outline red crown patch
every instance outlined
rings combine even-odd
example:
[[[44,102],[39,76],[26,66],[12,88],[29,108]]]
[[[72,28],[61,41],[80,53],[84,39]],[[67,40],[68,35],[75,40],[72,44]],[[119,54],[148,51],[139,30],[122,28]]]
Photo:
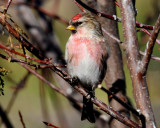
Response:
[[[80,13],[76,15],[72,18],[73,21],[77,20],[82,17],[82,14]]]

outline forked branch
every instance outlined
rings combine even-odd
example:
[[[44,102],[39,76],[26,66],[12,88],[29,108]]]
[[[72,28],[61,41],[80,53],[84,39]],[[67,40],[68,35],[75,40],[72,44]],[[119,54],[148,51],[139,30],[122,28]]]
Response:
[[[160,29],[160,14],[157,20],[153,30],[150,37],[148,42],[147,42],[145,51],[142,61],[142,67],[143,65],[142,70],[142,74],[145,75],[146,75],[147,69],[148,69],[148,65],[150,61],[154,46],[155,43],[159,33]]]

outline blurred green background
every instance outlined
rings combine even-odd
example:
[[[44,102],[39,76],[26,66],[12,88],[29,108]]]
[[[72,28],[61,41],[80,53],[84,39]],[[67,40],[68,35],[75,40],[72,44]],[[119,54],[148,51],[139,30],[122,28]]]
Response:
[[[85,121],[81,122],[80,117],[78,113],[70,104],[65,98],[54,92],[46,85],[44,87],[41,83],[34,75],[30,75],[26,82],[26,86],[21,90],[19,92],[9,114],[9,118],[14,126],[17,128],[21,128],[22,126],[19,118],[18,111],[20,110],[22,114],[27,128],[42,128],[46,126],[41,122],[44,121],[50,122],[56,126],[65,127],[65,125],[61,125],[58,117],[62,117],[63,116],[66,120],[66,126],[69,126],[71,128],[79,128],[84,127],[88,128],[93,126]],[[4,110],[7,106],[11,98],[14,91],[14,87],[21,81],[28,72],[18,64],[14,63],[10,63],[0,58],[0,67],[4,67],[6,69],[10,71],[8,75],[4,77],[5,82],[5,86],[4,91],[5,95],[0,97],[0,103]],[[147,75],[147,79],[150,95],[150,97],[156,120],[158,126],[160,126],[159,120],[160,116],[160,82],[159,84],[160,76],[160,62],[155,61],[151,60],[148,71]],[[136,7],[138,11],[137,20],[142,23],[147,24],[154,25],[160,11],[160,1],[156,0],[136,0]],[[68,20],[80,11],[79,10],[72,0],[60,0],[59,7],[57,13],[64,18]],[[57,20],[53,20],[53,27],[55,31],[57,38],[60,42],[60,46],[64,54],[65,44],[70,34],[71,33],[65,30],[66,27],[67,26]],[[124,65],[127,87],[127,94],[131,99],[134,105],[134,101],[132,93],[132,87],[129,72],[127,68],[125,55],[123,55]],[[138,37],[140,49],[144,51],[146,43],[148,40],[148,36],[142,32],[138,32]],[[42,97],[40,91],[44,89],[45,91],[45,96],[49,120],[45,118],[42,113],[42,109],[43,105],[41,104]],[[9,14],[11,14],[13,19],[23,28],[22,23],[20,22],[16,12],[16,9],[13,5],[9,10]],[[96,92],[96,96],[100,99],[106,102],[106,94],[101,91],[97,89]],[[46,0],[46,3],[44,7],[48,10],[52,10],[52,4],[55,0]],[[157,43],[154,48],[153,55],[160,57],[160,47]],[[0,41],[7,43],[7,39],[8,35],[0,35]],[[118,23],[120,30],[120,37],[123,42],[122,32],[121,28],[122,28],[120,23]],[[0,5],[4,6],[6,2],[0,1]],[[0,126],[1,128],[5,128],[1,123]],[[120,18],[119,10],[118,8],[118,15]],[[52,81],[55,85],[57,83],[52,80]]]

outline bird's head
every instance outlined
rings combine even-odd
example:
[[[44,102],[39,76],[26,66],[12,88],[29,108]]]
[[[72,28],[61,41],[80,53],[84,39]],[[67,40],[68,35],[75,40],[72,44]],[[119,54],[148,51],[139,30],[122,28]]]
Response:
[[[100,24],[91,13],[85,12],[81,12],[83,13],[79,13],[72,18],[69,23],[69,25],[66,29],[71,31],[73,33],[77,33],[77,32],[82,30],[84,31],[91,32],[96,32],[94,31],[99,32],[102,34],[101,32],[101,28]]]

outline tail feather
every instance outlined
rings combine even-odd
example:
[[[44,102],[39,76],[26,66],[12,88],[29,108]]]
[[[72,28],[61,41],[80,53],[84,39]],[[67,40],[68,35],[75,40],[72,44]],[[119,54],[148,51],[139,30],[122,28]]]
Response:
[[[95,123],[95,117],[93,109],[93,102],[92,104],[91,100],[86,99],[83,95],[83,106],[81,120],[83,120],[87,119],[89,122],[94,123]]]

